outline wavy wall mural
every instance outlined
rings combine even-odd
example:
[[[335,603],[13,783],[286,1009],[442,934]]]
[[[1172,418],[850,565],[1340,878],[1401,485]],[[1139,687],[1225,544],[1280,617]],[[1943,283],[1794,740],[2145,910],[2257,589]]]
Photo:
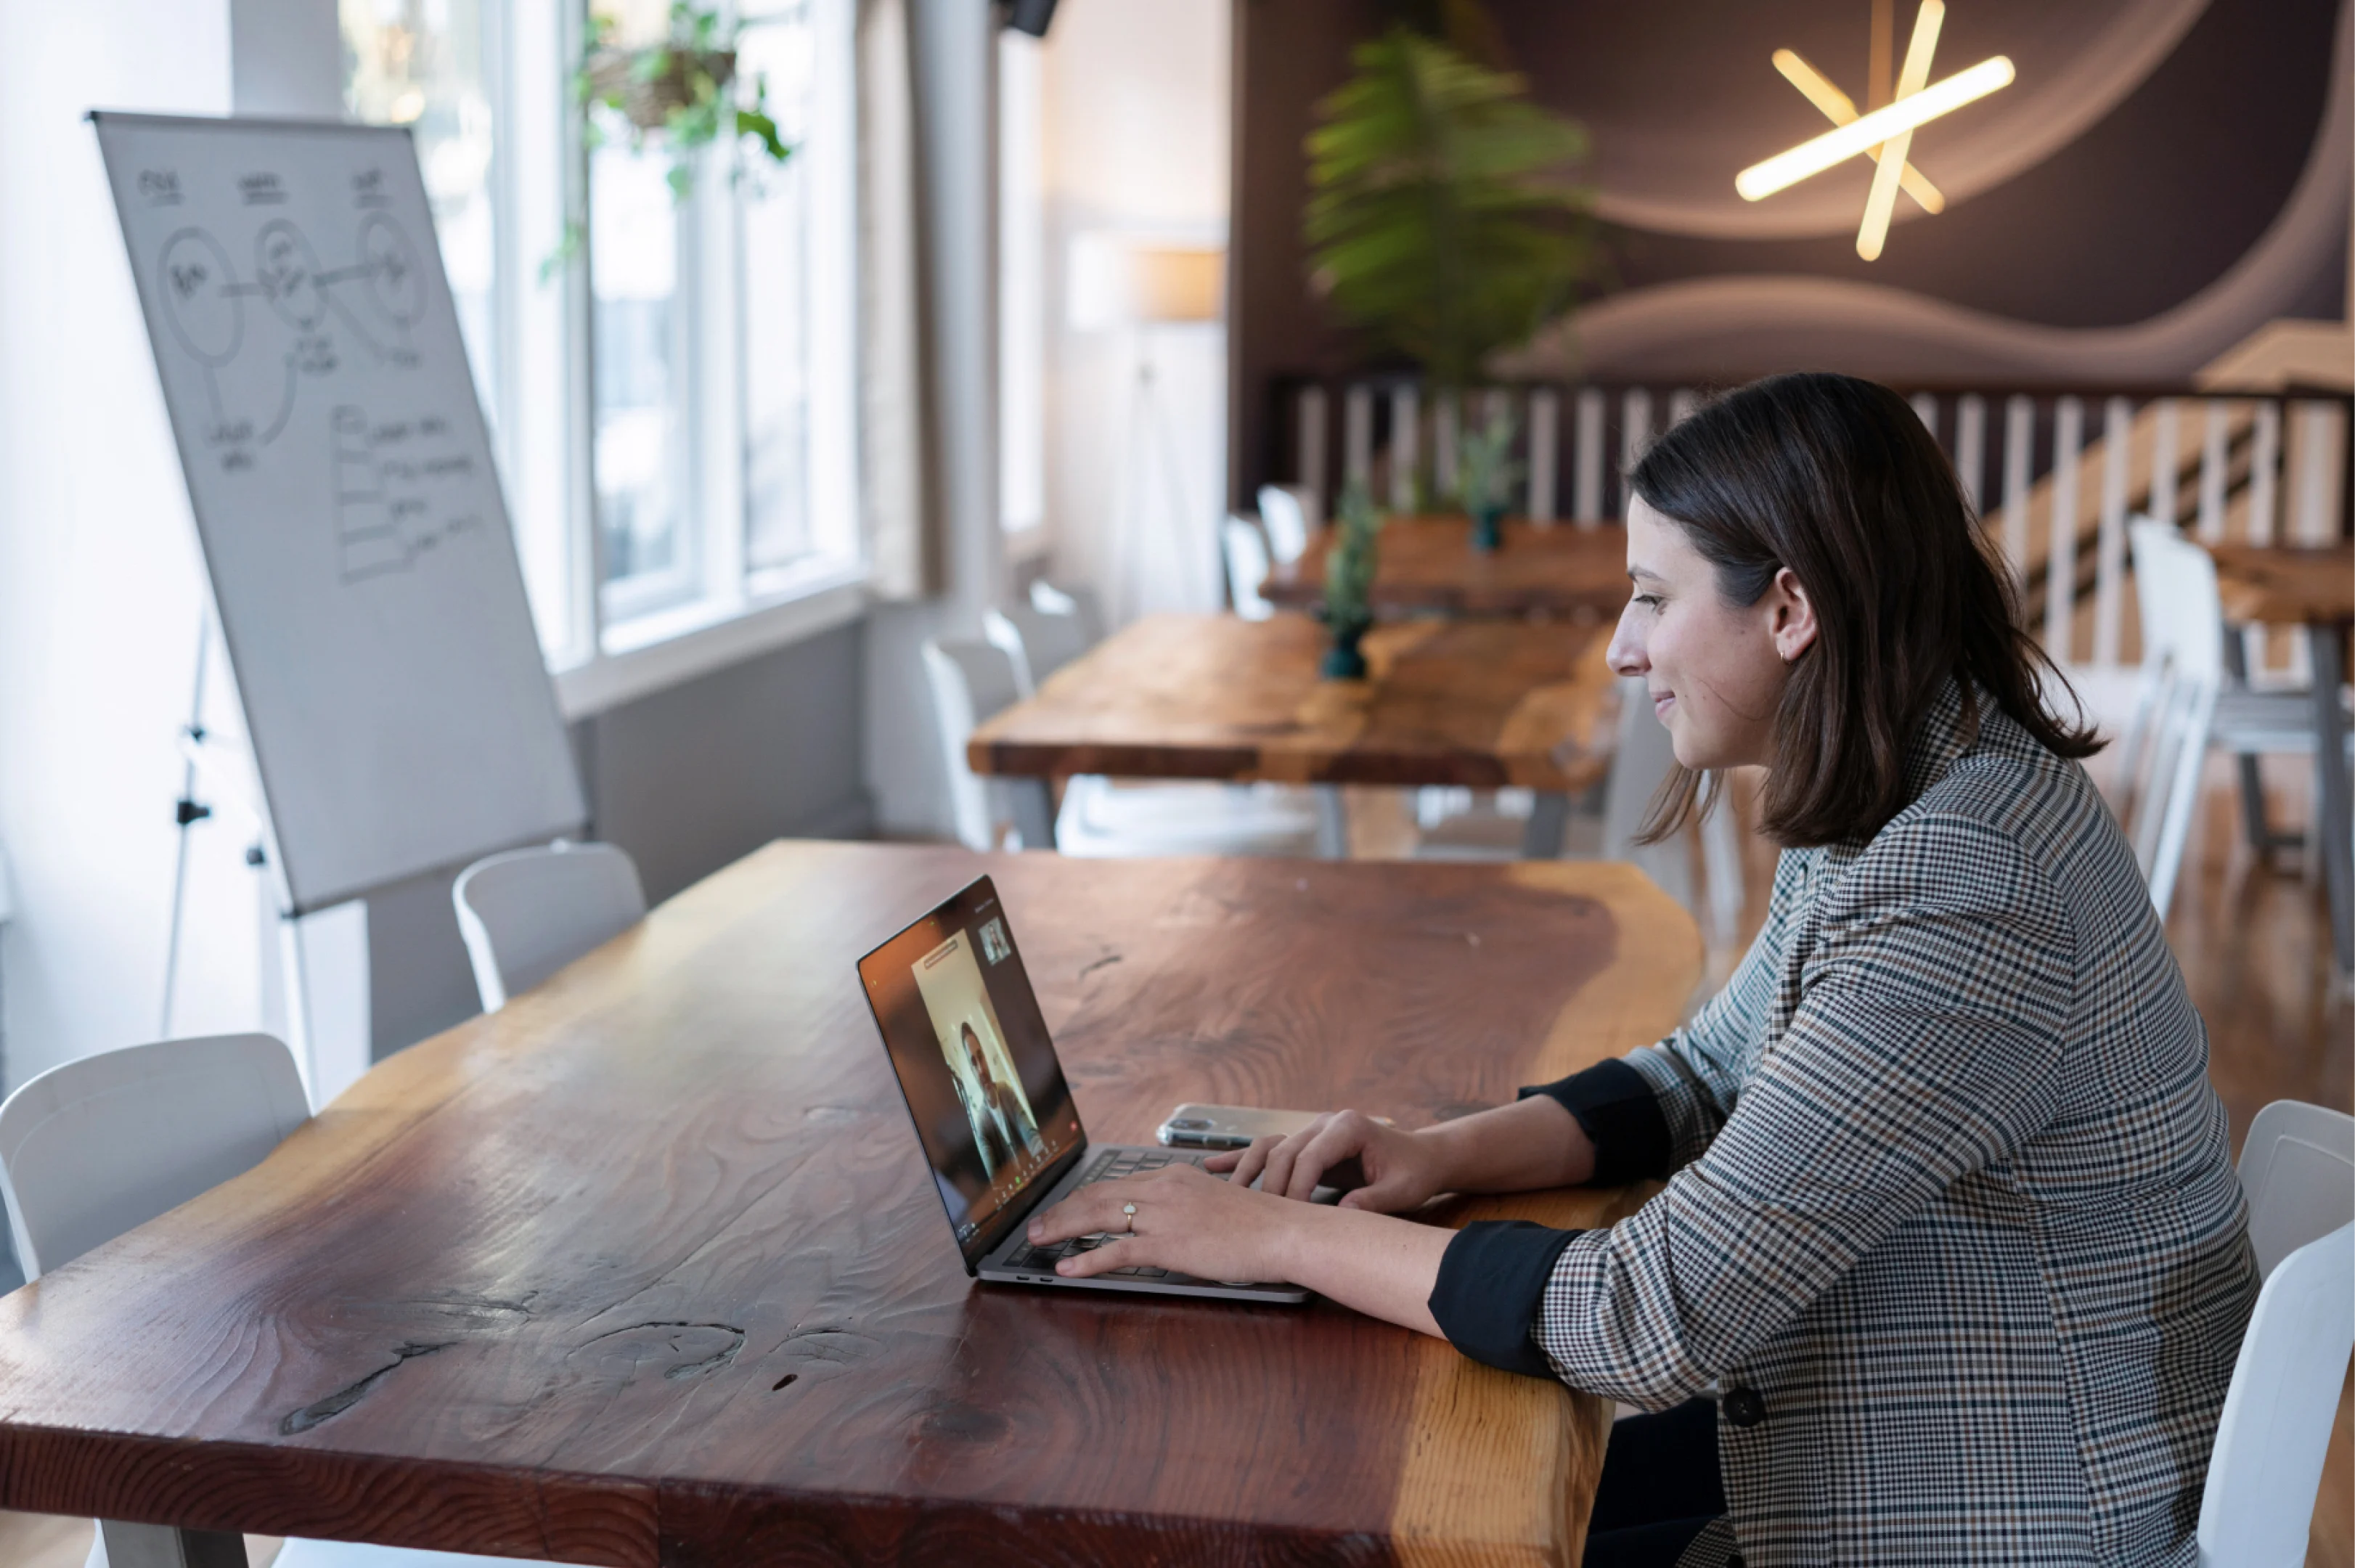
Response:
[[[1770,66],[1774,48],[1794,48],[1862,102],[1869,73],[1870,0],[1667,0],[1636,7],[1604,0],[1489,0],[1504,45],[1540,100],[1589,125],[1597,213],[1612,225],[1612,278],[1563,327],[1497,368],[1509,375],[1732,380],[1796,366],[1833,367],[1902,381],[2177,382],[2276,317],[2344,318],[2349,291],[2349,215],[2355,177],[2355,0],[1949,0],[1938,53],[1943,71],[2001,52],[2019,68],[2015,86],[1923,128],[1910,156],[1948,197],[1936,217],[1902,201],[1883,257],[1868,264],[1854,251],[1870,165],[1859,159],[1754,204],[1735,195],[1733,172],[1822,130],[1826,122]],[[1349,43],[1385,24],[1391,8],[1373,0],[1241,0],[1237,14],[1233,333],[1236,479],[1256,483],[1276,377],[1369,368],[1306,293],[1295,230],[1304,177],[1298,149],[1315,100],[1344,78]],[[1897,0],[1900,45],[1914,7]]]

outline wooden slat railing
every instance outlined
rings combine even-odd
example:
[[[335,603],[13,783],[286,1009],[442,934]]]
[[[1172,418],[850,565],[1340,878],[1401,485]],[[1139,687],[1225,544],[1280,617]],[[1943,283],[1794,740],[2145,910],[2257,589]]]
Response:
[[[1909,400],[1953,462],[1963,487],[2013,568],[2032,625],[2064,665],[2116,669],[2140,657],[2125,521],[2143,513],[2179,524],[2205,541],[2326,542],[2355,533],[2355,398],[2331,389],[2231,392],[2175,385],[2074,388],[1958,386],[1908,388]],[[1703,393],[1693,386],[1661,383],[1517,383],[1434,397],[1416,379],[1392,376],[1281,381],[1277,391],[1279,475],[1313,490],[1323,507],[1350,480],[1367,482],[1380,503],[1399,510],[1433,505],[1454,490],[1455,441],[1464,419],[1508,409],[1520,422],[1521,509],[1535,519],[1589,527],[1625,511],[1625,473],[1657,433],[1697,408]],[[2303,637],[2249,632],[2251,668],[2303,671]]]

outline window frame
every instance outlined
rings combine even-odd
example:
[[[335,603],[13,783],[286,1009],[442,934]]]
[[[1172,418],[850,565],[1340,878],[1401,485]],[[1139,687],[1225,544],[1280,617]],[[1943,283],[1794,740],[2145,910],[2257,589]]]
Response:
[[[679,563],[645,578],[606,584],[594,469],[595,400],[591,257],[582,253],[542,281],[540,265],[589,215],[589,151],[570,84],[587,37],[588,0],[485,0],[482,64],[495,144],[486,190],[496,233],[494,383],[478,389],[492,415],[496,454],[547,665],[568,720],[598,711],[852,622],[865,613],[868,566],[858,483],[855,0],[805,0],[818,53],[806,132],[795,155],[809,186],[808,353],[810,555],[756,571],[748,567],[746,281],[736,176],[744,152],[722,141],[702,153],[694,194],[678,207],[681,321],[674,326],[688,360],[678,407],[687,439]]]

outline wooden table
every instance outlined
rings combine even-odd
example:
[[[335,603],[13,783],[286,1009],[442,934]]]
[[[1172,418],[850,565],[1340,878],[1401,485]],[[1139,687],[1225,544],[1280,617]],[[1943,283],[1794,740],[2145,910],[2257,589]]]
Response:
[[[2336,961],[2341,974],[2355,973],[2355,816],[2346,752],[2348,728],[2339,692],[2347,667],[2350,626],[2355,624],[2355,543],[2323,547],[2218,545],[2210,547],[2216,559],[2220,594],[2229,622],[2305,626],[2309,639],[2316,745],[2315,823],[2322,855]]]
[[[1448,1346],[1331,1307],[1265,1307],[979,1285],[966,1277],[852,970],[855,956],[980,871],[994,873],[1093,1137],[1143,1140],[1179,1099],[1389,1109],[1412,1125],[1480,1107],[1673,1028],[1702,956],[1692,921],[1629,866],[1348,864],[1231,859],[1090,861],[908,846],[778,843],[666,903],[637,928],[513,1003],[382,1063],[253,1170],[0,1301],[0,1508],[176,1525],[195,1563],[239,1530],[648,1568],[754,1568],[776,1563],[1575,1563],[1608,1426],[1606,1402],[1471,1363]],[[1628,1211],[1636,1193],[1565,1191],[1438,1210],[1592,1226]]]
[[[1602,779],[1615,732],[1616,685],[1604,662],[1608,627],[1489,621],[1420,622],[1378,625],[1363,643],[1370,675],[1362,681],[1323,680],[1317,670],[1327,639],[1317,622],[1287,614],[1255,622],[1231,616],[1158,614],[1135,623],[1053,675],[1035,696],[983,722],[968,742],[968,760],[977,772],[1020,780],[1017,816],[1027,844],[1052,843],[1051,779],[1083,773],[1128,777],[1273,781],[1314,784],[1526,786],[1539,795],[1523,847],[1535,859],[1559,855],[1569,795]],[[1322,789],[1321,848],[1330,856],[1345,853],[1336,788]]]
[[[1470,521],[1461,517],[1392,517],[1382,528],[1377,578],[1370,595],[1378,611],[1481,616],[1615,617],[1629,598],[1625,528],[1614,522],[1592,526],[1507,519],[1499,549],[1482,553],[1470,548]],[[1305,609],[1322,602],[1326,554],[1334,530],[1318,530],[1300,560],[1275,567],[1263,586],[1263,596],[1280,605]]]

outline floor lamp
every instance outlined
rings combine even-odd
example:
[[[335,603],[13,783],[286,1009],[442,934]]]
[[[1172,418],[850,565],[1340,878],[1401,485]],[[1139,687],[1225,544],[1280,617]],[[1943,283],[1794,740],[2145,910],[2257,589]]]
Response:
[[[1075,330],[1124,329],[1131,335],[1132,389],[1110,552],[1112,602],[1116,620],[1126,621],[1139,609],[1135,564],[1151,571],[1158,543],[1173,571],[1186,572],[1189,555],[1216,539],[1193,509],[1171,411],[1161,390],[1153,353],[1157,334],[1169,327],[1216,324],[1221,319],[1225,253],[1222,247],[1177,243],[1108,233],[1078,235],[1072,247],[1070,320]],[[1163,502],[1159,529],[1153,522],[1156,496]]]

